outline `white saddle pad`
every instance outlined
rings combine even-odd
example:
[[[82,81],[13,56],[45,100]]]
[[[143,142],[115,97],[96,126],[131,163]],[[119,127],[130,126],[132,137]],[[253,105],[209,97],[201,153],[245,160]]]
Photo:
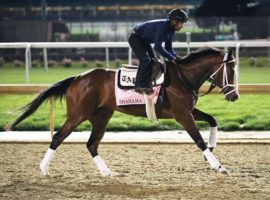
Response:
[[[143,94],[140,94],[134,91],[134,89],[124,89],[117,86],[119,85],[117,79],[119,77],[118,73],[120,72],[118,71],[117,70],[115,77],[116,78],[115,83],[115,92],[116,102],[117,106],[136,105],[140,105],[145,104],[145,99]],[[158,99],[158,97],[161,87],[161,85],[153,87],[154,92],[150,95],[149,99],[150,97],[155,105],[156,104]]]
[[[131,88],[135,86],[137,70],[137,66],[131,65],[122,65],[123,67],[118,70],[118,83],[119,87],[123,88],[128,87],[126,88]],[[154,82],[151,83],[154,85],[161,85],[164,81],[164,73],[159,73],[158,76],[157,80]]]

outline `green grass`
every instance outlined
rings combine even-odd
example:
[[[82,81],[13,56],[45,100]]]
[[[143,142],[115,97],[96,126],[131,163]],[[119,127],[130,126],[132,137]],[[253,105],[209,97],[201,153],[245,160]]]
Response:
[[[62,67],[58,68],[52,68],[47,72],[45,72],[45,70],[41,68],[34,68],[30,70],[30,82],[31,84],[52,83],[56,82],[67,77],[68,77],[79,74],[88,70],[85,68],[73,68],[69,69]],[[25,70],[21,68],[19,68],[11,67],[11,68],[4,69],[6,68],[1,68],[0,71],[1,75],[0,76],[0,83],[18,84],[22,84],[25,83]]]
[[[105,68],[106,65],[105,62],[98,61],[98,62],[89,62],[86,67],[81,67],[79,62],[73,62],[73,63],[72,67],[65,67],[61,64],[57,65],[57,67],[50,67],[47,73],[41,63],[38,64],[37,67],[32,67],[30,70],[30,83],[33,84],[49,83],[53,83],[71,76],[80,74],[81,73],[93,68],[98,68],[96,63],[98,63],[99,67]],[[0,84],[24,84],[25,82],[25,70],[24,66],[17,67],[12,64],[8,63],[10,64],[5,64],[4,66],[0,66]],[[114,69],[120,66],[124,63],[128,63],[125,61],[115,61],[110,63],[110,69]]]
[[[240,100],[233,103],[225,101],[224,96],[220,95],[210,95],[200,98],[197,105],[198,108],[216,117],[220,129],[228,131],[231,130],[270,130],[270,118],[269,109],[270,95],[242,95]],[[30,83],[53,83],[70,76],[76,75],[88,70],[91,68],[96,67],[96,63],[89,63],[87,67],[80,67],[78,63],[74,63],[73,67],[67,68],[60,66],[51,68],[46,73],[41,66],[32,68],[30,72]],[[240,83],[270,83],[270,65],[267,58],[259,58],[254,66],[250,59],[246,58],[241,58],[240,73]],[[129,116],[116,112],[110,122],[108,130],[113,131],[144,130],[163,130],[160,126],[153,123],[144,118]],[[18,114],[12,112],[31,101],[35,97],[32,95],[0,95],[0,130],[3,130],[8,123],[15,119]],[[16,130],[49,130],[49,105],[44,104],[37,112],[22,123]],[[10,64],[0,67],[0,83],[25,83],[25,71],[23,67],[15,67]],[[66,117],[65,104],[56,103],[55,114],[55,123],[56,129],[59,129],[65,120]],[[160,120],[163,124],[173,129],[178,129],[180,126],[173,120]],[[90,130],[91,127],[89,122],[85,122],[76,130]],[[202,122],[198,122],[198,126],[202,129],[208,128],[208,124]],[[116,68],[120,63],[111,63],[112,68]]]
[[[269,58],[265,58],[259,57],[256,62],[254,62],[249,58],[241,58],[240,61],[240,67],[239,71],[240,77],[240,83],[270,83],[270,78],[269,74],[270,70],[270,62]]]
[[[239,101],[233,102],[224,101],[224,96],[220,94],[219,95],[213,94],[200,98],[196,107],[214,116],[218,122],[219,129],[227,131],[236,130],[270,130],[270,118],[269,109],[270,95],[242,95]],[[145,118],[131,116],[116,112],[115,113],[109,124],[108,129],[110,131],[116,131],[163,130],[163,128],[149,121]],[[34,95],[0,95],[0,130],[3,130],[5,126],[16,118],[19,113],[11,113],[33,99]],[[17,130],[49,130],[49,103],[48,103],[41,106],[39,110],[30,117],[28,118],[17,127]],[[61,104],[58,101],[55,108],[55,125],[56,129],[60,128],[66,118],[65,103]],[[182,127],[173,120],[161,120],[161,123],[173,129],[178,129]],[[87,121],[77,128],[78,131],[91,129],[90,123]],[[208,123],[199,122],[198,125],[201,129],[208,129]]]
[[[73,62],[73,66],[68,68],[61,66],[50,68],[48,72],[45,71],[43,67],[39,63],[38,67],[33,67],[30,71],[30,84],[45,83],[53,83],[70,76],[76,75],[86,71],[92,68],[96,67],[96,63],[90,61],[86,67],[81,67],[78,62]],[[259,58],[254,67],[249,58],[241,58],[240,63],[240,83],[270,83],[270,75],[269,77],[270,69],[270,61],[266,58]],[[25,83],[25,70],[23,66],[19,67],[16,67],[11,64],[6,64],[0,68],[0,83],[8,83],[12,84],[21,83],[21,84]],[[114,62],[110,62],[110,68],[116,68],[123,63],[128,63],[125,61],[120,61],[120,63]],[[100,62],[101,65],[105,67],[105,62]]]

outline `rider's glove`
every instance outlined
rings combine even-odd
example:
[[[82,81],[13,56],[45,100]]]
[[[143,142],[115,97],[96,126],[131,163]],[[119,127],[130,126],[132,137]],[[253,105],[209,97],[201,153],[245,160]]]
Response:
[[[176,64],[181,62],[182,61],[182,57],[178,56],[172,60],[172,63]]]

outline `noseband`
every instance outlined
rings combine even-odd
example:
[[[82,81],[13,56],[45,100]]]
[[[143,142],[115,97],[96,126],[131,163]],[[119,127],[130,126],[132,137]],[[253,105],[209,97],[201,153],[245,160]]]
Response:
[[[210,76],[208,79],[211,83],[210,89],[211,88],[217,87],[216,86],[220,88],[220,92],[224,93],[225,97],[226,96],[235,91],[238,91],[237,70],[234,69],[234,82],[235,83],[231,84],[228,82],[227,67],[227,63],[235,62],[235,59],[229,60],[228,59],[228,54],[230,53],[225,53],[223,60],[220,67],[211,75]],[[214,78],[214,75],[218,73],[218,72],[223,69],[223,85],[221,86],[219,86],[216,82]],[[234,89],[226,93],[225,92],[227,87],[234,87]]]

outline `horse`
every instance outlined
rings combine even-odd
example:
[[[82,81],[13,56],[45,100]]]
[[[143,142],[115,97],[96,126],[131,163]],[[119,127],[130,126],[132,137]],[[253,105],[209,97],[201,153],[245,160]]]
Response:
[[[213,170],[223,174],[228,174],[227,170],[218,160],[213,154],[213,150],[216,146],[217,128],[217,123],[214,117],[202,111],[195,107],[199,96],[199,89],[206,80],[211,81],[211,87],[208,92],[215,87],[219,87],[221,93],[225,94],[225,100],[230,101],[236,101],[239,97],[236,64],[235,59],[231,50],[227,51],[211,47],[205,47],[191,53],[175,64],[168,61],[165,63],[167,68],[165,90],[165,97],[163,103],[154,105],[158,119],[175,119],[187,132],[201,151]],[[110,119],[113,115],[114,111],[118,111],[127,114],[137,116],[146,117],[146,113],[144,105],[135,105],[119,107],[116,105],[115,94],[115,70],[103,69],[93,69],[79,75],[67,78],[52,85],[48,88],[42,91],[28,104],[22,108],[22,113],[14,122],[7,126],[7,130],[12,130],[22,121],[36,111],[42,103],[51,98],[66,99],[67,112],[67,116],[66,120],[62,126],[54,135],[48,149],[40,163],[41,175],[49,175],[49,165],[57,149],[76,127],[88,119],[92,126],[91,134],[86,146],[102,176],[113,176],[112,172],[98,153],[99,144],[103,137]],[[204,141],[194,121],[207,121],[210,126],[210,134],[208,144]]]

